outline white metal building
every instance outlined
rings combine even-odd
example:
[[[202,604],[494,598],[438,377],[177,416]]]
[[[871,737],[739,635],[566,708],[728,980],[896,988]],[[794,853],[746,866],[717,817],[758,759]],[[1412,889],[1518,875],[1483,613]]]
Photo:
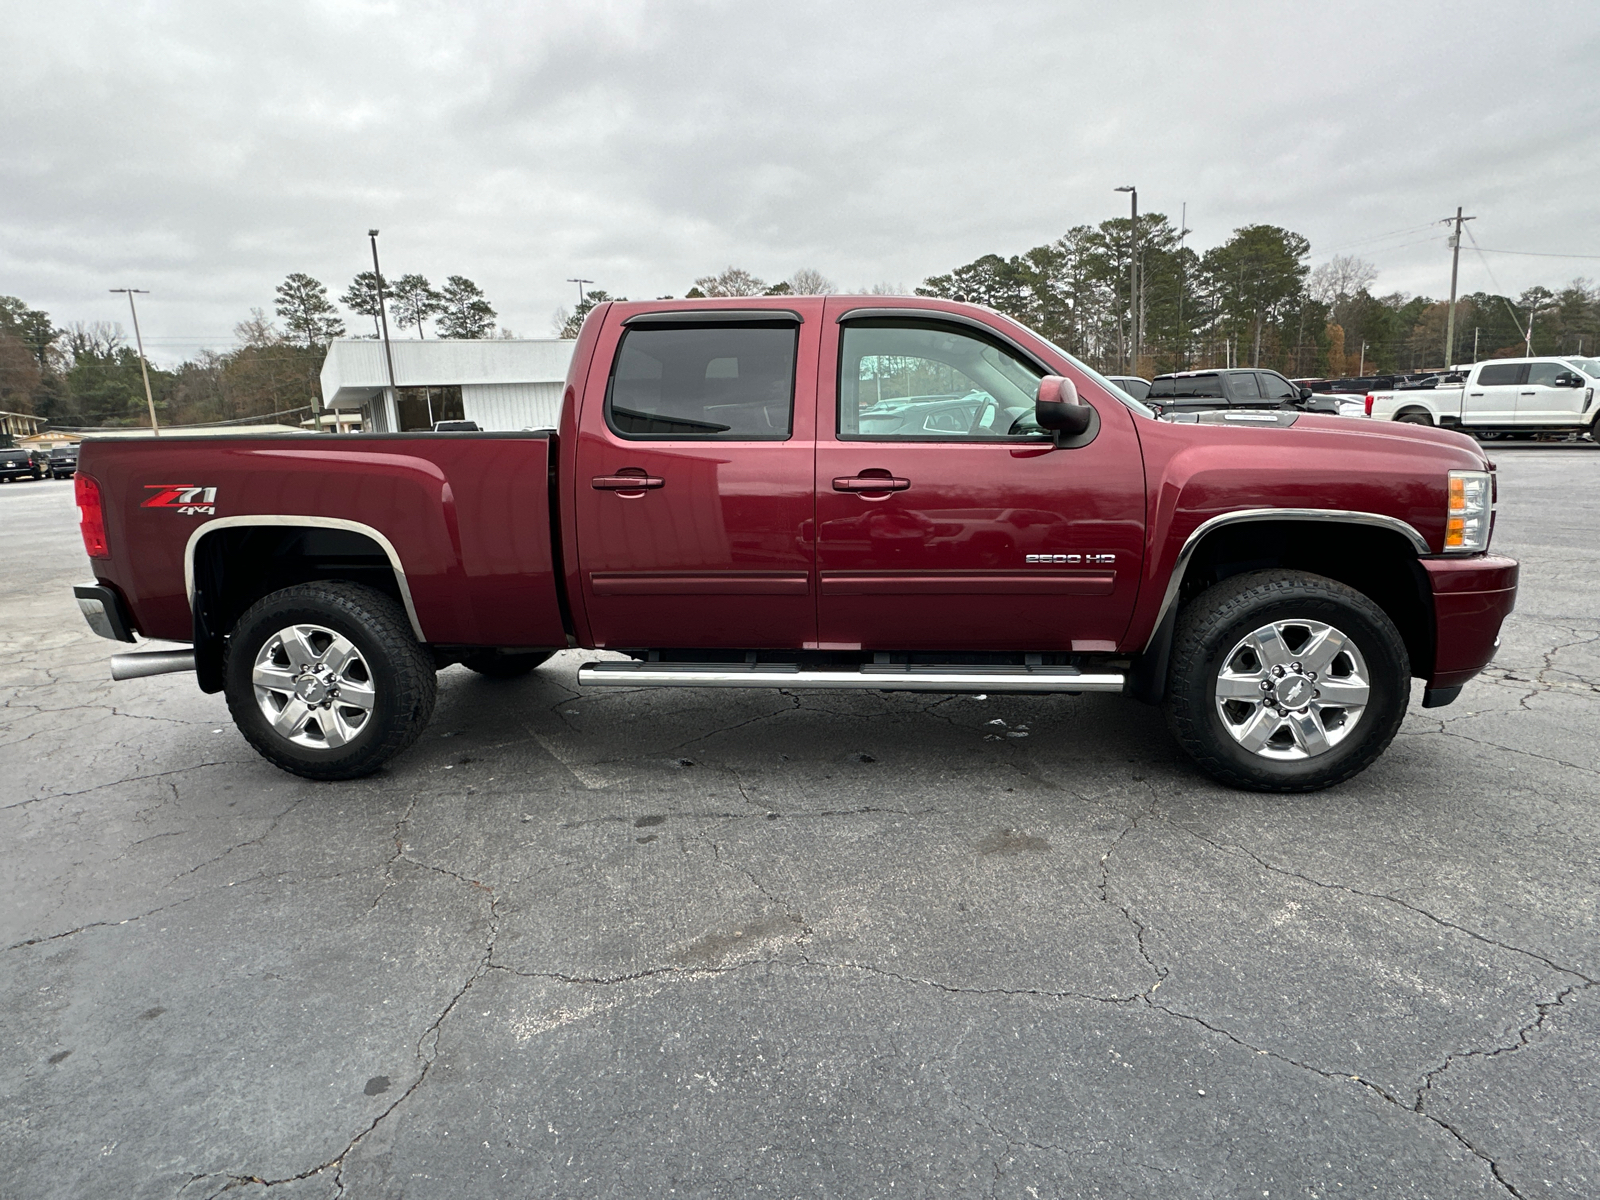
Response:
[[[427,429],[441,419],[475,420],[482,429],[515,431],[556,427],[574,341],[552,339],[391,340],[396,395],[391,396],[383,341],[375,339],[338,339],[331,344],[320,376],[323,402],[329,409],[361,412],[367,431],[386,432]]]

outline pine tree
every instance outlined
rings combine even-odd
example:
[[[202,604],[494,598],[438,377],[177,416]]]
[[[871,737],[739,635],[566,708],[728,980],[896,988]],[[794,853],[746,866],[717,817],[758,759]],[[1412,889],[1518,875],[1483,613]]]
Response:
[[[379,294],[380,284],[386,293],[388,285],[386,280],[382,280],[373,271],[363,271],[356,276],[347,290],[340,298],[341,303],[358,315],[371,318],[374,323],[374,337],[379,336],[381,331],[379,324],[380,309]]]
[[[347,329],[327,295],[327,289],[317,280],[303,273],[292,273],[276,289],[277,300],[275,310],[278,316],[284,319],[286,328],[291,337],[303,340],[308,348],[324,346],[334,338],[344,336]]]
[[[414,273],[401,276],[394,284],[389,294],[389,312],[402,332],[408,325],[417,328],[419,339],[424,337],[423,324],[442,309],[442,297],[432,287],[426,277]]]
[[[459,275],[451,275],[440,293],[440,316],[438,324],[440,337],[458,339],[482,339],[492,336],[496,314],[480,288],[471,280]]]

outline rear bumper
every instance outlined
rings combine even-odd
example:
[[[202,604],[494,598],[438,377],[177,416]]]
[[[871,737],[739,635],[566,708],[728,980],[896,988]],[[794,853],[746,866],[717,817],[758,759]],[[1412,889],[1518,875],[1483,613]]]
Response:
[[[1502,623],[1514,608],[1519,570],[1517,561],[1492,554],[1462,558],[1428,558],[1421,560],[1430,580],[1435,614],[1435,653],[1433,673],[1427,681],[1427,689],[1439,691],[1460,687],[1487,666],[1494,656]]]
[[[133,626],[119,594],[112,588],[97,583],[73,586],[74,596],[90,628],[100,636],[124,642],[134,642]]]

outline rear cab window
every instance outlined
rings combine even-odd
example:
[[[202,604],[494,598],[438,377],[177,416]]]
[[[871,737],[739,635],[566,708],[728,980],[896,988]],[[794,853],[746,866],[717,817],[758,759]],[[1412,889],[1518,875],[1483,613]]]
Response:
[[[1158,378],[1152,382],[1149,394],[1150,399],[1226,398],[1221,376],[1212,372],[1186,376],[1175,376]]]

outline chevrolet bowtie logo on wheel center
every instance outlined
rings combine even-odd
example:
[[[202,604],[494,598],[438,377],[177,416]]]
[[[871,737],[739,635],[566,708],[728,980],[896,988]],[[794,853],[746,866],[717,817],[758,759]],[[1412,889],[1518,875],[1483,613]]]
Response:
[[[1115,562],[1115,553],[1094,553],[1090,554],[1030,554],[1025,557],[1025,562],[1030,565],[1109,565]]]

